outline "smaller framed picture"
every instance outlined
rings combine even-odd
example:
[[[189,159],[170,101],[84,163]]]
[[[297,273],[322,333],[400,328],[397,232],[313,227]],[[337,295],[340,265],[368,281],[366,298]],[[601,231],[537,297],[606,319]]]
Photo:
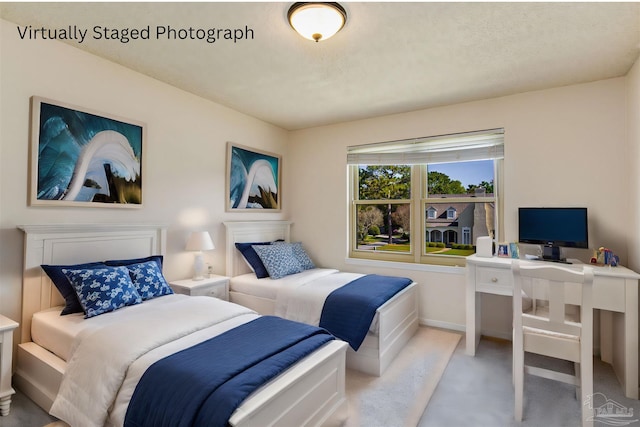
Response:
[[[519,257],[519,251],[518,244],[514,242],[510,242],[512,243],[509,243],[509,249],[511,258],[518,259]]]
[[[498,244],[498,250],[497,255],[500,257],[509,257],[509,244],[505,243],[502,243]]]
[[[228,142],[227,146],[226,211],[281,212],[281,156],[276,154],[251,148]]]

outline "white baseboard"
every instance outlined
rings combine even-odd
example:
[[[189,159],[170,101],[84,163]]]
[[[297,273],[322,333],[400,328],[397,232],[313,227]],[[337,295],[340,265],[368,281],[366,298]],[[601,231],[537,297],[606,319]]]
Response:
[[[447,329],[461,332],[465,333],[465,325],[462,325],[449,322],[445,322],[436,320],[420,318],[419,321],[420,325],[435,327],[443,329]]]

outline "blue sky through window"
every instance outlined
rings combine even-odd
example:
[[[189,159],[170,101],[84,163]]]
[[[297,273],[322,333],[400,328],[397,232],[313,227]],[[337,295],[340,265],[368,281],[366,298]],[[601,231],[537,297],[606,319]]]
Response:
[[[459,180],[465,189],[471,184],[479,185],[482,181],[491,182],[494,178],[494,171],[493,160],[480,160],[478,161],[456,162],[449,163],[429,164],[428,169],[429,172],[434,171],[440,172],[445,174],[453,180]]]

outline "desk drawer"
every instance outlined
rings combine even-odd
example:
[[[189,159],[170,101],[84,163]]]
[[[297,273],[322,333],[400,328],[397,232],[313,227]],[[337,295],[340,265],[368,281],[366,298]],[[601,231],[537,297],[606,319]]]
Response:
[[[509,288],[513,289],[512,273],[510,269],[505,269],[486,267],[479,267],[476,271],[476,289],[480,288],[484,286]]]

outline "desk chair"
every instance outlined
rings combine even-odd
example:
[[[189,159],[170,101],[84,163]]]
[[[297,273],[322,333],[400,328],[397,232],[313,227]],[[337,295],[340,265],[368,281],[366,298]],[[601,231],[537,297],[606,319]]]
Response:
[[[524,373],[576,385],[581,391],[579,396],[582,409],[582,426],[593,426],[593,412],[590,405],[586,404],[593,392],[593,307],[592,300],[593,270],[589,266],[579,270],[543,263],[536,265],[524,264],[515,259],[512,263],[512,272],[514,281],[513,314],[513,369],[515,393],[515,419],[521,422],[523,415],[523,399]],[[547,369],[524,365],[524,352],[529,352],[574,362],[577,371],[575,376]],[[533,306],[529,311],[523,312],[522,294],[523,284],[533,301]],[[571,298],[576,294],[581,296],[576,299]],[[569,306],[569,302],[580,306]],[[579,316],[570,316],[579,312]]]

